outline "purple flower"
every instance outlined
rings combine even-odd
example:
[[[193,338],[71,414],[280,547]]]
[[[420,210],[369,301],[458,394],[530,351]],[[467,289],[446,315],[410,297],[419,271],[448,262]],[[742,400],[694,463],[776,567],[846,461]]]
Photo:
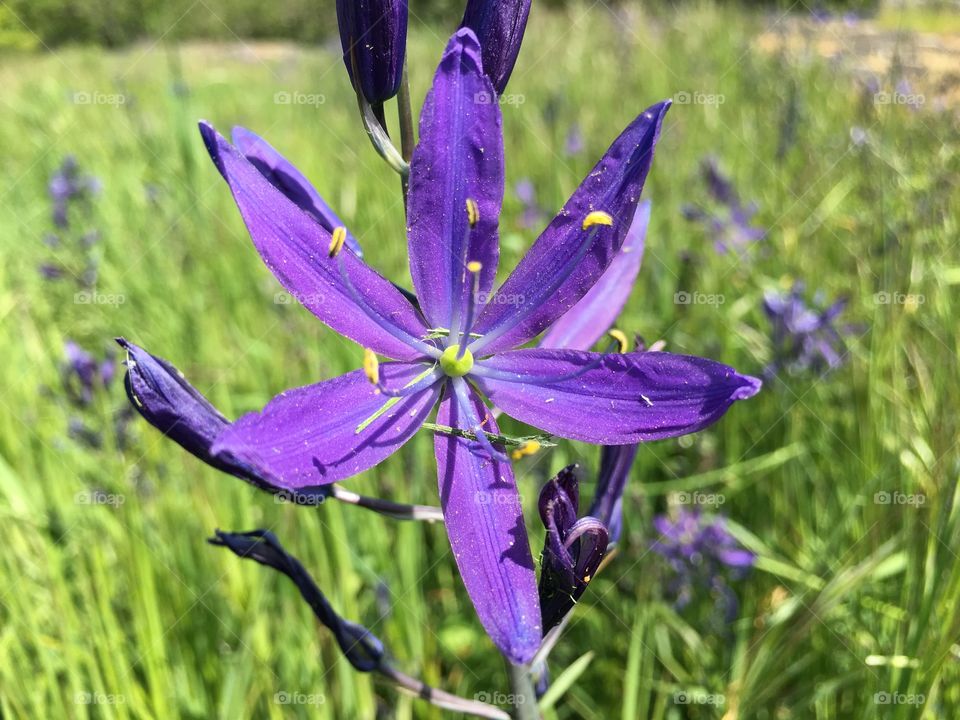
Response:
[[[565,140],[564,151],[567,156],[575,156],[581,154],[585,149],[585,140],[579,124],[574,123],[571,127],[569,132]]]
[[[523,206],[520,223],[521,227],[528,229],[540,226],[544,218],[545,212],[538,203],[536,197],[536,191],[532,181],[528,178],[522,178],[515,186],[514,192],[517,198]]]
[[[701,164],[701,173],[709,195],[717,209],[715,213],[696,205],[689,205],[683,208],[683,213],[686,219],[700,223],[713,239],[715,249],[720,255],[732,251],[741,251],[766,236],[766,230],[751,224],[758,209],[754,203],[743,204],[728,177],[723,174],[714,158],[706,158]]]
[[[405,57],[408,13],[407,0],[336,0],[337,17],[345,66],[354,88],[373,106],[380,105],[397,94],[400,86]]]
[[[667,589],[679,609],[689,604],[698,589],[717,593],[729,622],[735,615],[737,606],[736,599],[726,582],[728,575],[732,579],[739,579],[746,575],[756,559],[754,554],[742,548],[726,528],[725,519],[721,516],[704,516],[698,510],[692,511],[681,509],[673,519],[665,515],[655,516],[654,527],[659,536],[651,545],[651,549],[666,560],[673,573],[673,577]]]
[[[497,94],[502,93],[507,84],[519,53],[531,5],[531,0],[467,0],[467,4],[461,24],[461,28],[470,28],[480,42],[483,70],[490,79]]]
[[[53,217],[54,224],[60,228],[66,228],[69,224],[68,212],[70,204],[74,201],[80,199],[86,199],[97,193],[100,187],[99,181],[94,177],[81,174],[75,158],[71,154],[64,159],[60,167],[51,178],[47,189],[54,204]]]
[[[767,375],[772,376],[784,370],[793,373],[808,371],[820,372],[837,368],[842,365],[845,355],[844,335],[852,334],[856,329],[852,326],[835,327],[835,322],[846,306],[846,299],[841,298],[824,309],[808,306],[804,298],[804,285],[798,281],[788,293],[767,292],[764,296],[763,309],[771,324],[771,341],[773,348],[773,360],[766,369]]]
[[[42,263],[38,269],[42,278],[46,280],[58,280],[64,277],[65,273],[66,272],[62,266],[52,263]]]
[[[576,466],[572,465],[564,469],[544,486],[539,496],[539,513],[546,530],[539,587],[539,595],[544,633],[557,625],[581,597],[597,571],[606,553],[608,542],[608,530],[595,516],[578,519],[579,493]]]
[[[439,402],[438,425],[455,428],[458,434],[435,434],[441,504],[456,562],[485,629],[505,655],[516,663],[529,661],[540,643],[541,631],[534,567],[510,461],[494,443],[499,428],[479,393],[513,417],[562,437],[602,444],[624,444],[676,436],[702,429],[721,417],[734,401],[755,395],[761,382],[710,360],[662,353],[603,354],[572,350],[516,349],[541,334],[591,291],[623,246],[669,102],[653,106],[625,129],[499,290],[492,291],[498,257],[497,223],[503,192],[503,158],[499,105],[472,101],[476,94],[493,91],[480,66],[480,48],[471,30],[459,30],[446,49],[421,115],[420,140],[411,161],[409,207],[409,256],[420,310],[344,245],[345,228],[329,232],[282,193],[252,164],[205,122],[200,128],[212,158],[228,183],[258,251],[282,284],[327,325],[365,347],[364,368],[331,380],[281,393],[260,412],[247,415],[220,431],[209,450],[214,458],[251,467],[272,486],[297,491],[325,486],[378,464],[411,438]],[[377,353],[396,361],[379,364]]]
[[[71,340],[65,343],[64,348],[65,361],[62,366],[62,377],[65,390],[72,401],[82,406],[88,405],[93,401],[94,395],[97,390],[109,387],[113,379],[115,363],[114,359],[108,356],[102,361],[97,361],[92,354],[85,350],[77,343]]]

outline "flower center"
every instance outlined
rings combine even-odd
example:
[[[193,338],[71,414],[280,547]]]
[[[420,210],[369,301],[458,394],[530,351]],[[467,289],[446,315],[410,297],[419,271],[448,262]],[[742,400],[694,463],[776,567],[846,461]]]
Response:
[[[469,373],[473,367],[474,363],[474,359],[472,354],[468,348],[464,350],[462,356],[458,357],[460,350],[460,346],[455,344],[445,349],[440,357],[439,362],[442,370],[447,376],[456,377],[461,377]]]

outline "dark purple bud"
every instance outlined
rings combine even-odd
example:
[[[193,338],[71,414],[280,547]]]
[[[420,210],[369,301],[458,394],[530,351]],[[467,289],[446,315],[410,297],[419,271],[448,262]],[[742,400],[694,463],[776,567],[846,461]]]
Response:
[[[607,526],[609,533],[609,543],[611,548],[618,543],[622,533],[622,499],[639,445],[603,446],[601,452],[601,461],[596,492],[588,515],[595,517]]]
[[[564,469],[544,486],[539,497],[539,512],[547,532],[541,561],[542,565],[539,590],[544,633],[559,623],[583,594],[599,567],[607,550],[609,535],[607,529],[601,521],[593,517],[577,518],[579,498],[578,481],[575,464]]]
[[[405,55],[408,13],[407,0],[336,0],[337,16],[345,65],[354,87],[373,106],[379,105],[397,94],[401,81]]]
[[[521,45],[531,5],[531,0],[468,0],[461,26],[472,29],[481,45],[483,71],[490,79],[497,93],[502,93],[512,73]]]
[[[382,642],[366,628],[361,625],[346,620],[337,614],[311,576],[296,558],[287,553],[273,533],[265,530],[259,530],[243,533],[228,533],[217,530],[216,537],[209,540],[211,544],[228,548],[239,557],[253,560],[282,573],[292,580],[303,598],[310,606],[318,620],[332,632],[342,652],[354,668],[362,673],[380,669],[384,658],[384,648]]]

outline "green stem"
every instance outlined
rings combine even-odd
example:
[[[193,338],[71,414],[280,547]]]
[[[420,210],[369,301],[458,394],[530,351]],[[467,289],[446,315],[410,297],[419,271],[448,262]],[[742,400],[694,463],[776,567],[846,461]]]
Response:
[[[362,120],[370,140],[376,150],[392,169],[398,173],[405,183],[409,172],[409,166],[392,143],[387,133],[377,118],[373,107],[358,93],[357,98]]]
[[[539,710],[534,687],[528,666],[524,665],[515,665],[508,661],[513,699],[515,720],[542,720],[542,716]]]
[[[408,73],[406,60],[403,67],[401,83],[397,97],[397,104],[400,132],[401,154],[404,161],[409,164],[412,157],[414,142],[414,133]],[[405,209],[406,206],[409,188],[409,180],[407,176],[400,175]]]

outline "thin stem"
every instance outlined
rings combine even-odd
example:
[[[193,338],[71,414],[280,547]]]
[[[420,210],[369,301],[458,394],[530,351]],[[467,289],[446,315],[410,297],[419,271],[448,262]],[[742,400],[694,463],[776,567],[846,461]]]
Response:
[[[543,720],[538,708],[535,690],[528,666],[524,665],[516,665],[508,661],[514,707],[515,711],[514,716],[515,720]]]
[[[443,514],[441,508],[433,506],[397,503],[389,500],[361,495],[344,489],[336,485],[330,485],[330,496],[338,501],[358,506],[397,520],[406,520],[432,522],[443,522]]]
[[[409,165],[415,144],[410,92],[407,64],[405,59],[402,74],[401,82],[397,97],[397,106],[400,131],[401,152],[403,160]],[[405,207],[406,209],[409,187],[409,180],[408,176],[401,175],[401,181]]]
[[[387,662],[382,662],[377,671],[389,678],[399,688],[425,700],[438,707],[456,712],[494,720],[510,720],[510,715],[492,705],[478,701],[459,697],[432,687],[418,679],[409,676],[399,671]]]
[[[363,123],[372,144],[378,153],[388,164],[394,170],[404,179],[409,175],[409,166],[401,156],[377,118],[371,105],[364,99],[362,95],[358,93],[357,98]]]

